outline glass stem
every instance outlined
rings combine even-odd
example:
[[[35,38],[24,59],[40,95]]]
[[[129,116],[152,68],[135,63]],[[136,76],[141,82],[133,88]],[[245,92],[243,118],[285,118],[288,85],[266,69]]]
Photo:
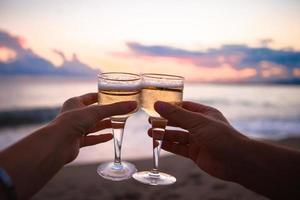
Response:
[[[114,167],[121,168],[122,168],[121,157],[121,153],[122,145],[124,130],[126,119],[123,121],[116,121],[112,119],[111,120],[112,128],[114,144],[114,150],[115,154],[114,159]]]
[[[153,150],[153,167],[150,173],[150,176],[159,178],[157,177],[161,176],[159,174],[159,159],[162,142],[164,133],[165,133],[165,127],[156,127],[157,123],[158,122],[153,122],[156,120],[152,119],[151,120],[152,128],[152,132]]]

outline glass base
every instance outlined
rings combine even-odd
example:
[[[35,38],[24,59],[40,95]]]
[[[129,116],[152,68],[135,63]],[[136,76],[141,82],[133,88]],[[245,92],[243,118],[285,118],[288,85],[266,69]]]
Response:
[[[159,172],[158,174],[154,174],[149,171],[142,171],[144,172],[140,172],[134,173],[132,177],[136,180],[142,183],[152,185],[170,185],[176,182],[176,178],[175,177],[165,173]]]
[[[108,163],[104,163],[98,166],[97,171],[98,174],[102,177],[109,180],[116,181],[120,181],[128,179],[130,179],[135,172],[137,172],[136,166],[132,164],[127,162],[122,162],[122,164],[116,164],[113,162],[106,162]]]

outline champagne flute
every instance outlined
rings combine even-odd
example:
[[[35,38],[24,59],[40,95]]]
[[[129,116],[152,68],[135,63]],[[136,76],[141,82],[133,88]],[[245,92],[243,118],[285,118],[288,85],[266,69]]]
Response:
[[[139,172],[133,174],[133,178],[142,183],[153,185],[169,185],[177,182],[175,177],[165,173],[159,172],[159,156],[162,142],[165,131],[165,128],[167,124],[167,120],[163,118],[155,111],[154,106],[155,101],[165,101],[171,103],[180,105],[182,101],[183,94],[184,78],[180,76],[169,75],[165,74],[158,74],[148,73],[142,75],[142,86],[143,84],[141,99],[142,109],[150,116],[150,120],[152,127],[153,149],[153,167],[151,171],[147,171]]]
[[[106,73],[102,73],[98,75],[98,100],[100,105],[110,104],[123,101],[135,101],[139,102],[141,90],[141,79],[140,75],[130,73],[116,72],[110,72]],[[98,166],[97,173],[104,178],[109,180],[118,181],[125,180],[131,178],[132,174],[137,171],[136,167],[132,164],[128,162],[121,161],[121,151],[125,124],[127,119],[133,112],[125,115],[112,116],[110,119],[111,121],[114,140],[114,161],[104,163]],[[133,111],[136,112],[137,110]]]

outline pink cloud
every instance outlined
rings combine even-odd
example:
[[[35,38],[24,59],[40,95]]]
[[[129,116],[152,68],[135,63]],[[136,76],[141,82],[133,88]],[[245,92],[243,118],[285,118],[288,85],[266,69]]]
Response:
[[[282,49],[278,50],[269,48],[267,45],[273,41],[270,39],[264,39],[261,47],[252,47],[245,45],[224,45],[218,48],[203,50],[191,50],[161,45],[146,45],[136,42],[128,42],[127,44],[129,51],[116,54],[118,56],[142,60],[146,63],[162,63],[167,61],[175,63],[184,69],[180,70],[176,67],[178,71],[190,70],[199,75],[198,76],[198,80],[238,80],[242,79],[244,80],[261,82],[262,81],[285,80],[291,79],[297,75],[300,64],[300,52],[292,49]],[[206,74],[207,77],[202,77],[201,74]],[[197,78],[192,75],[193,79],[197,79]],[[198,74],[197,71],[201,72]]]

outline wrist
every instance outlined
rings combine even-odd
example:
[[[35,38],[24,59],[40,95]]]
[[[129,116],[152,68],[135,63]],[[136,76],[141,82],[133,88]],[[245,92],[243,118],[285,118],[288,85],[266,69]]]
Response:
[[[77,156],[79,152],[79,146],[80,146],[79,142],[79,138],[77,134],[71,134],[74,133],[74,130],[70,130],[65,124],[61,123],[61,121],[53,121],[47,126],[47,130],[48,128],[51,135],[52,133],[52,140],[54,140],[56,148],[56,154],[63,165],[64,165],[74,160]]]
[[[73,139],[68,134],[67,130],[64,130],[64,126],[61,124],[54,121],[52,122],[51,122],[40,130],[43,134],[40,135],[42,136],[47,143],[44,147],[50,152],[46,154],[56,159],[57,165],[64,166],[69,158],[67,153],[68,151],[66,148],[70,145],[70,141]]]
[[[241,178],[242,179],[245,172],[249,170],[247,169],[252,167],[250,166],[251,160],[251,154],[248,149],[251,149],[253,145],[253,140],[239,133],[239,136],[234,140],[234,144],[232,150],[231,155],[228,159],[227,170],[228,180],[230,181],[237,182],[239,183]]]

